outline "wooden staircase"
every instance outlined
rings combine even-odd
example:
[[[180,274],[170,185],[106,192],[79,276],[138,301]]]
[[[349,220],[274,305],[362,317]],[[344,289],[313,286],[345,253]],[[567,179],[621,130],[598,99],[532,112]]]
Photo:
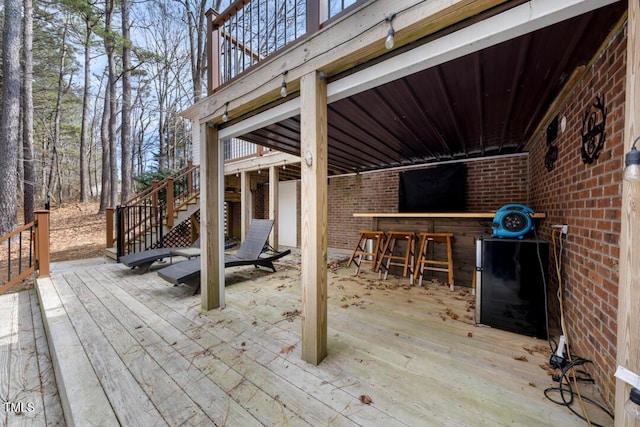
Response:
[[[168,246],[167,239],[171,241],[171,246],[189,245],[198,231],[199,221],[198,214],[200,206],[200,167],[189,162],[186,167],[161,181],[153,182],[152,186],[115,208],[108,208],[106,222],[106,255],[114,259],[126,254],[156,247]],[[190,220],[190,236],[185,236],[184,223]],[[183,234],[176,239],[176,234]]]

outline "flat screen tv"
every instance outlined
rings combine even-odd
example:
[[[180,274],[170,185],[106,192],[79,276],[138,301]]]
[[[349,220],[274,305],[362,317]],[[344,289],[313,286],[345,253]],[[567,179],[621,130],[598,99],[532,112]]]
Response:
[[[466,168],[464,164],[452,164],[417,170],[408,171],[400,173],[399,182],[399,212],[409,213],[426,212],[464,212],[466,208]]]

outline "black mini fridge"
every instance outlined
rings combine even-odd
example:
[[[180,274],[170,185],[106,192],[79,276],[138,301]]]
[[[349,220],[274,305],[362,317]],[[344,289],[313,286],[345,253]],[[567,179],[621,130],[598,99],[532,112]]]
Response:
[[[529,239],[481,238],[476,241],[476,323],[539,338],[547,338],[546,286],[548,273],[549,244],[546,242]]]

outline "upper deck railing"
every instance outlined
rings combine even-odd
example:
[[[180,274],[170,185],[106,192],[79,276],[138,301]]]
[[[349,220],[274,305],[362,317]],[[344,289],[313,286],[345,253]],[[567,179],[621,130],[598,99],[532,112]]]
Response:
[[[208,90],[210,95],[219,86],[233,79],[256,64],[306,35],[311,34],[319,30],[326,21],[338,15],[346,9],[358,3],[362,3],[368,0],[236,0],[232,5],[219,15],[211,9],[208,13],[208,61],[210,65],[208,73]]]

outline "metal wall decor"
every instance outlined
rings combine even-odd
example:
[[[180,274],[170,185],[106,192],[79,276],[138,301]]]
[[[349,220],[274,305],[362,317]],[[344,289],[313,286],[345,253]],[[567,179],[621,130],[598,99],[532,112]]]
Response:
[[[548,148],[547,152],[545,156],[545,167],[549,172],[553,170],[558,157],[558,150],[557,146],[553,145],[558,133],[558,116],[555,116],[554,118],[547,128],[547,144]]]
[[[604,94],[602,97],[596,96],[596,102],[588,106],[583,117],[582,134],[582,147],[581,149],[582,159],[585,164],[592,164],[599,156],[600,152],[604,146],[606,131],[605,133],[607,111],[604,102]]]

